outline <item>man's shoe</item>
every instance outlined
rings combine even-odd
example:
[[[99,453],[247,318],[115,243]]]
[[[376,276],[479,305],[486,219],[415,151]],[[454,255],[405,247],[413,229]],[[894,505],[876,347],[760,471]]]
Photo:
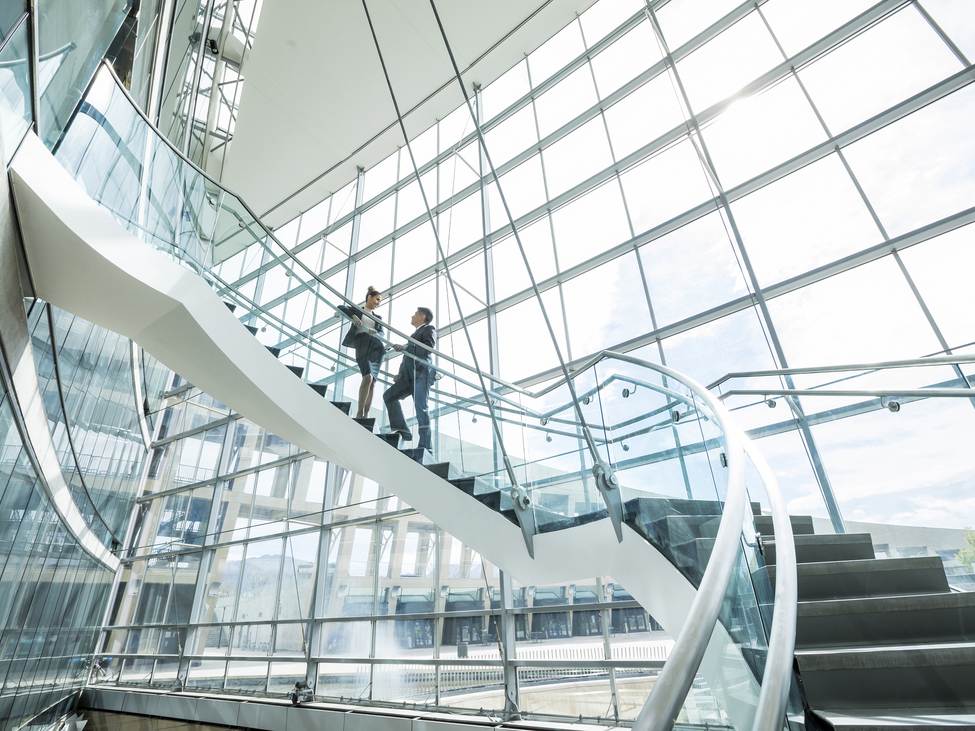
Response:
[[[402,429],[400,430],[391,430],[390,433],[398,433],[404,442],[412,441],[413,437],[412,433],[407,429]]]

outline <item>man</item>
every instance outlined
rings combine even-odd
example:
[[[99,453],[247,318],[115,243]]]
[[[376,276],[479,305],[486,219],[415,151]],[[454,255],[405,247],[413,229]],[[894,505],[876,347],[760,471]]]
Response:
[[[431,353],[412,341],[406,345],[393,345],[396,351],[406,351],[398,372],[394,379],[394,384],[384,392],[383,399],[387,408],[391,432],[400,434],[404,441],[411,441],[414,437],[407,427],[400,401],[406,397],[413,396],[419,435],[417,447],[432,451],[428,398],[435,374],[434,368],[424,364],[431,361]],[[432,326],[433,312],[428,308],[420,306],[411,318],[411,325],[416,328],[410,338],[432,349],[436,346],[436,329]]]

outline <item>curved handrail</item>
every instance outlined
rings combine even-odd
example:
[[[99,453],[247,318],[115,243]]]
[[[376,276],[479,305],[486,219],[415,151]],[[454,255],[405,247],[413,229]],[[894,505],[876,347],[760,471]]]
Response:
[[[621,354],[604,351],[602,355],[626,362],[651,368],[685,385],[711,409],[726,438],[730,473],[724,510],[710,559],[685,623],[647,702],[634,724],[634,731],[669,731],[675,722],[696,675],[719,615],[738,558],[739,538],[746,505],[744,450],[742,434],[732,424],[726,411],[710,392],[695,381],[669,368]]]
[[[748,438],[744,437],[745,452],[751,460],[764,484],[771,508],[776,548],[776,572],[774,612],[772,618],[768,653],[759,702],[753,725],[753,731],[774,731],[782,726],[791,685],[797,614],[797,578],[796,551],[790,516],[776,479],[767,463]]]

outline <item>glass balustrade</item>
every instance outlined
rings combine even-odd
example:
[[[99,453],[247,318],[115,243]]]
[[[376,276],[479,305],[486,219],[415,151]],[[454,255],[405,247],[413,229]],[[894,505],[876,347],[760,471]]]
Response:
[[[848,533],[870,533],[877,559],[939,555],[954,591],[975,591],[972,562],[975,534],[971,530],[969,507],[970,469],[967,465],[971,430],[975,423],[970,390],[975,370],[972,346],[957,349],[949,356],[938,353],[919,360],[800,369],[732,374],[710,386],[774,466],[784,465],[783,440],[790,439],[803,421],[814,436],[834,484],[838,504]],[[813,512],[817,534],[835,531],[819,506],[794,509],[794,513]],[[885,494],[884,512],[876,508],[876,494]]]

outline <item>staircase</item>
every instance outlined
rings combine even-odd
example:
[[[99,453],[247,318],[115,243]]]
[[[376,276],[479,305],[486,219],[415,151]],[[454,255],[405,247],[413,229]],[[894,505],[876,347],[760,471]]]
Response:
[[[828,726],[853,731],[864,729],[934,729],[975,725],[975,593],[951,593],[940,557],[875,559],[870,534],[814,535],[810,517],[794,516],[792,522],[797,556],[798,594],[795,665],[806,714],[806,727]],[[756,525],[762,534],[770,579],[775,580],[775,541],[770,519],[756,515]]]

